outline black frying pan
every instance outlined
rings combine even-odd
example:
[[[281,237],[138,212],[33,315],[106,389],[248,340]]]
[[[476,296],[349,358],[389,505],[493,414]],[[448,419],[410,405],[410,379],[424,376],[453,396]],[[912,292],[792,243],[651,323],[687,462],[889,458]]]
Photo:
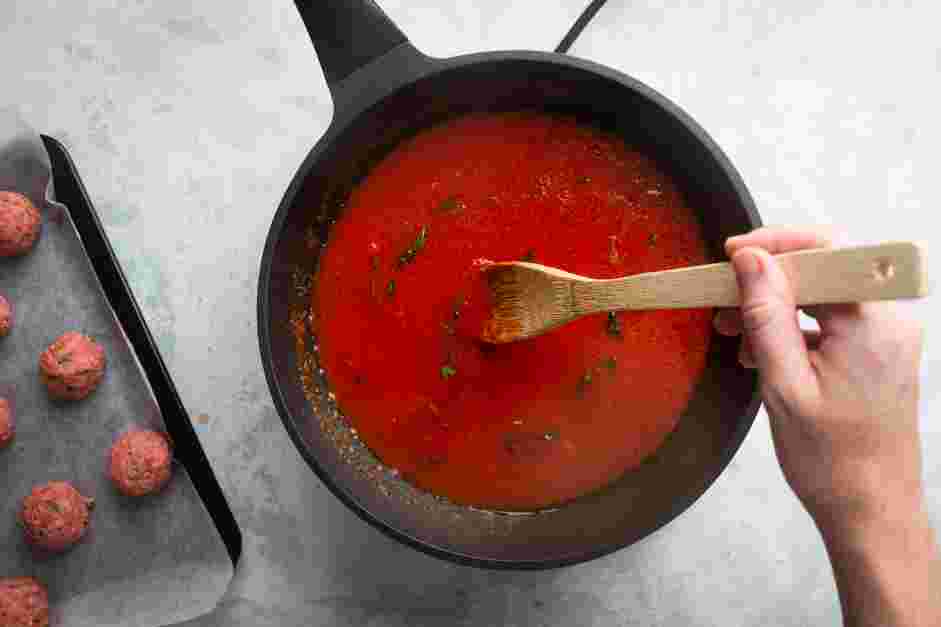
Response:
[[[563,55],[530,51],[484,53],[437,60],[420,54],[371,0],[296,0],[320,59],[336,107],[333,122],[299,168],[273,219],[261,263],[258,304],[261,355],[274,403],[300,453],[331,491],[362,518],[397,539],[433,555],[484,567],[547,568],[588,560],[629,545],[670,521],[698,498],[726,466],[748,432],[759,405],[756,375],[737,366],[735,341],[715,335],[706,372],[676,430],[650,459],[608,488],[552,511],[519,517],[459,507],[414,490],[382,468],[343,426],[316,362],[311,343],[292,332],[302,321],[320,248],[351,187],[400,140],[443,119],[471,111],[537,109],[568,114],[618,134],[655,157],[674,175],[698,212],[714,256],[720,257],[724,238],[755,228],[760,222],[752,200],[736,170],[706,132],[674,104],[645,85],[609,68]]]

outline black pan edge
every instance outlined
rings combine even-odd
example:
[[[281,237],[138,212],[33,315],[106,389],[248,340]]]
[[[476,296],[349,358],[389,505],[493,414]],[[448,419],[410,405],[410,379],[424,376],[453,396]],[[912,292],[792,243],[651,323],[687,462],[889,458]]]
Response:
[[[362,519],[388,536],[432,556],[469,566],[491,569],[528,570],[552,569],[589,561],[607,555],[633,543],[628,541],[603,545],[594,550],[557,559],[528,561],[483,559],[443,548],[400,531],[366,508],[336,483],[307,448],[292,418],[273,366],[271,339],[270,290],[272,260],[275,248],[282,237],[287,215],[304,180],[310,173],[323,149],[364,111],[392,93],[419,79],[477,64],[505,61],[530,61],[569,67],[592,73],[641,94],[673,116],[705,146],[732,183],[753,229],[761,225],[760,216],[741,176],[721,149],[702,127],[678,106],[654,89],[618,71],[590,61],[560,54],[535,51],[505,51],[478,53],[445,59],[429,59],[406,43],[393,51],[408,46],[416,55],[404,54],[394,60],[404,79],[388,84],[388,72],[395,67],[383,67],[384,88],[368,90],[365,98],[344,99],[345,107],[335,112],[333,122],[302,163],[285,193],[273,219],[261,258],[257,306],[259,342],[262,362],[274,404],[291,438],[302,457],[332,493]],[[705,476],[688,498],[677,500],[667,514],[645,534],[653,533],[674,519],[703,495],[729,464],[750,430],[761,402],[757,387],[723,454],[720,463],[710,476]],[[353,73],[340,87],[369,82],[376,66],[370,65]]]

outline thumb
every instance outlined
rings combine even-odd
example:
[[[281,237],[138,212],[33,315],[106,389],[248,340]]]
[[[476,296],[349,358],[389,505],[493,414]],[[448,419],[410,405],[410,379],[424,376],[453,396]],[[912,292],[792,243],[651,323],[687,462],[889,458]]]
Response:
[[[741,296],[744,333],[748,340],[756,363],[766,382],[779,388],[791,388],[812,375],[807,349],[798,323],[793,293],[787,277],[778,262],[765,250],[757,248],[744,248],[734,254],[731,261],[736,273]]]

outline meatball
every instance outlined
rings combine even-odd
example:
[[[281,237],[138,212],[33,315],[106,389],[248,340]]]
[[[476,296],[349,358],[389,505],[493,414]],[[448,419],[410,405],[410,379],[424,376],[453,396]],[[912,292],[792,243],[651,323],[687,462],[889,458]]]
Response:
[[[39,211],[26,196],[14,192],[0,191],[0,257],[10,257],[24,254],[32,248],[39,234],[41,221]]]
[[[79,400],[85,398],[95,390],[103,377],[106,361],[104,350],[100,345],[90,338],[77,332],[67,332],[62,335],[41,354],[39,362],[41,380],[46,386],[50,395],[56,398],[66,400]]]
[[[0,396],[0,448],[4,448],[13,440],[15,433],[15,427],[12,409],[8,401],[4,398]]]
[[[35,487],[29,496],[24,499],[20,518],[26,540],[33,545],[54,552],[65,551],[78,542],[85,534],[89,525],[89,512],[94,500],[82,496],[69,482],[54,482]]]
[[[49,614],[48,595],[44,586],[32,577],[18,577],[16,578],[0,578],[0,627],[49,627]]]
[[[12,307],[8,300],[1,295],[0,296],[0,338],[8,335],[12,328],[13,324],[13,316]]]
[[[134,430],[124,434],[112,446],[110,454],[109,474],[116,488],[125,495],[134,497],[152,494],[161,490],[170,481],[172,456],[167,436],[162,433],[146,430]]]

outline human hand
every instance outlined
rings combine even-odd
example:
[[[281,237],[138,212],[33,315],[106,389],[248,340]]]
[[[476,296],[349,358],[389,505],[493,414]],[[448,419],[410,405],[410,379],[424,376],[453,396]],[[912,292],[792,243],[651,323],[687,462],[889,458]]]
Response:
[[[726,241],[726,251],[735,267],[743,299],[742,309],[722,310],[716,318],[716,329],[726,335],[744,334],[739,360],[747,367],[757,367],[761,375],[761,392],[769,415],[778,460],[787,481],[824,533],[854,534],[873,525],[892,525],[896,517],[910,521],[913,516],[924,516],[918,420],[919,372],[922,338],[920,325],[900,304],[888,302],[815,306],[803,309],[820,323],[820,331],[801,331],[789,281],[772,255],[803,249],[830,246],[830,238],[818,231],[777,228],[763,228]]]

